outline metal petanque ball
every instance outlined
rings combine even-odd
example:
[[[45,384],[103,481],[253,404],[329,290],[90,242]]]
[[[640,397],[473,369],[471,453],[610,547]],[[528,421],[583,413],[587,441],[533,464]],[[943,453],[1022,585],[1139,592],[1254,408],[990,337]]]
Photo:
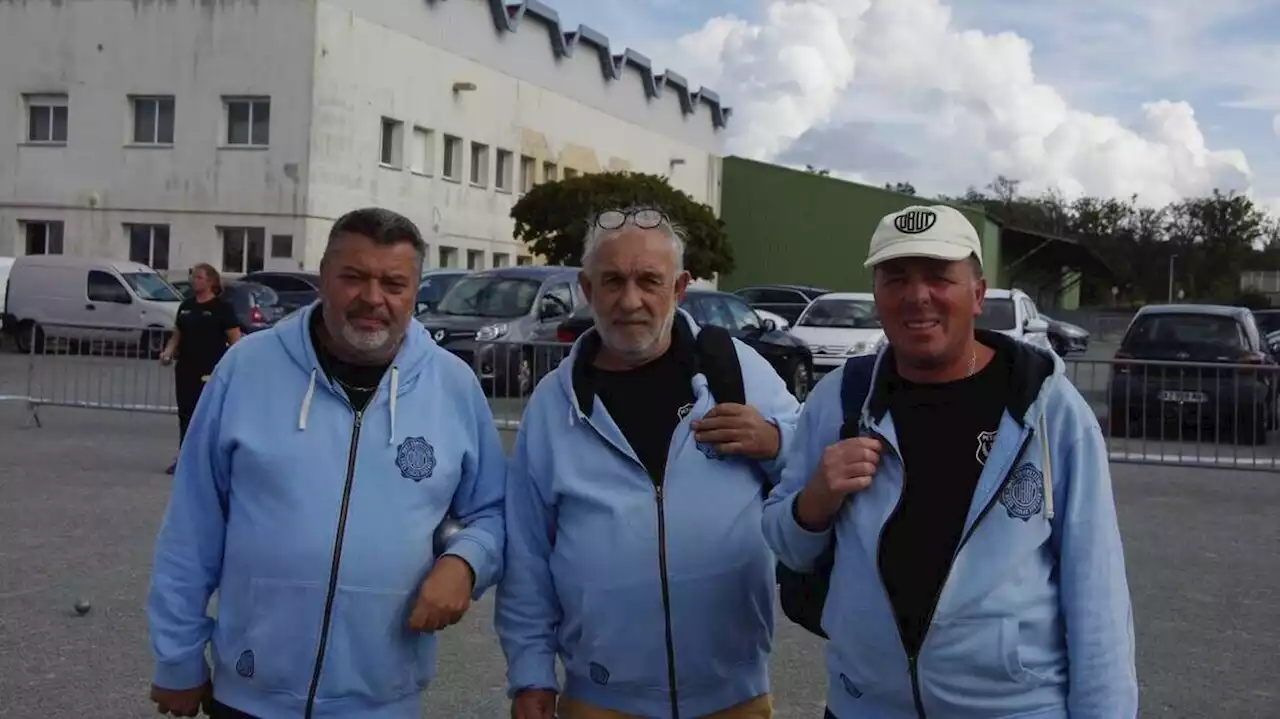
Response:
[[[77,614],[81,616],[85,615],[90,611],[91,607],[90,603],[87,600],[81,599],[74,603],[74,609]]]

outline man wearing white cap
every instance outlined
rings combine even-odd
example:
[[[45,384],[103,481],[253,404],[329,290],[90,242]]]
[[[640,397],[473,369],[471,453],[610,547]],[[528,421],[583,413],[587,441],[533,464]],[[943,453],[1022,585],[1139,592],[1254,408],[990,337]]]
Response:
[[[763,532],[784,565],[803,576],[830,575],[824,603],[818,608],[827,642],[828,718],[913,717],[1133,718],[1138,712],[1131,606],[1103,436],[1090,407],[1066,378],[1062,361],[1051,353],[993,332],[974,330],[986,290],[980,237],[961,212],[946,206],[913,206],[883,218],[872,237],[866,266],[873,268],[875,299],[889,345],[824,377],[807,399],[780,483],[764,507]]]

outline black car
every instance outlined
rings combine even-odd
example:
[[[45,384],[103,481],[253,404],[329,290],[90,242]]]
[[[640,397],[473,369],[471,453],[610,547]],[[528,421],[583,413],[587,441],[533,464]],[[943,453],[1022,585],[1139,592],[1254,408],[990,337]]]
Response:
[[[700,325],[715,325],[725,328],[735,337],[754,349],[771,364],[785,382],[789,390],[802,402],[813,385],[813,359],[808,346],[790,334],[775,327],[771,320],[762,320],[746,302],[733,294],[706,290],[688,290],[679,306]],[[564,321],[557,330],[556,339],[563,343],[571,343],[595,323],[587,306]]]
[[[289,312],[280,302],[278,294],[268,286],[241,280],[226,285],[220,297],[231,306],[242,333],[248,334],[271,327]]]
[[[578,268],[558,266],[519,266],[473,272],[457,280],[434,309],[417,315],[437,344],[471,364],[484,387],[495,396],[523,396],[531,392],[539,379],[553,369],[563,357],[564,349],[556,344],[556,331],[560,323],[585,303],[577,286]]]
[[[1269,335],[1276,332],[1280,332],[1280,309],[1267,309],[1265,310],[1254,310],[1253,315],[1260,331],[1264,335]]]
[[[1051,346],[1058,355],[1064,357],[1073,352],[1086,352],[1088,348],[1090,339],[1090,333],[1081,327],[1049,316],[1041,313],[1040,318],[1046,321],[1048,325],[1047,335]]]
[[[831,291],[831,290],[805,285],[776,284],[778,285],[761,285],[745,287],[734,290],[733,294],[746,301],[751,307],[774,313],[784,318],[789,323],[794,324],[801,313],[816,298]]]
[[[280,305],[289,311],[308,305],[315,301],[319,296],[320,278],[318,273],[281,271],[258,271],[239,277],[240,281],[252,282],[272,288],[278,296]]]
[[[1109,391],[1110,431],[1116,437],[1150,435],[1170,439],[1204,439],[1229,438],[1243,444],[1262,444],[1277,415],[1277,359],[1263,338],[1249,309],[1214,305],[1159,305],[1142,307],[1132,321],[1115,356],[1117,360]]]

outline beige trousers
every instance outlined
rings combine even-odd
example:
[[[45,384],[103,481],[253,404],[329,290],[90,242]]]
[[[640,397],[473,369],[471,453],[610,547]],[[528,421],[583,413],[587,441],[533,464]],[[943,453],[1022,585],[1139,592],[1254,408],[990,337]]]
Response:
[[[773,719],[772,695],[764,694],[746,702],[697,719]],[[568,697],[561,697],[557,705],[557,719],[642,719],[619,712],[595,707]]]

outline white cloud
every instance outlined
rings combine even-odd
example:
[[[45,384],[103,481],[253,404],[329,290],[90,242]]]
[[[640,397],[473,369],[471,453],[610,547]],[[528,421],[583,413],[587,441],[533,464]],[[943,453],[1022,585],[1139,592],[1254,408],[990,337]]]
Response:
[[[957,191],[1001,173],[1020,179],[1028,192],[1055,187],[1068,194],[1139,195],[1142,202],[1159,203],[1220,188],[1248,190],[1252,173],[1242,151],[1210,149],[1189,103],[1161,99],[1142,105],[1140,115],[1127,121],[1073,107],[1057,89],[1036,78],[1029,41],[1013,33],[989,33],[956,27],[950,9],[939,0],[768,0],[759,23],[730,16],[716,17],[678,42],[691,76],[716,89],[736,108],[727,150],[754,158],[775,159],[808,133],[821,133],[825,143],[839,142],[841,126],[860,127],[894,118],[901,150],[911,155],[910,168],[832,167],[833,172],[900,173],[880,180],[908,180],[932,191]]]

